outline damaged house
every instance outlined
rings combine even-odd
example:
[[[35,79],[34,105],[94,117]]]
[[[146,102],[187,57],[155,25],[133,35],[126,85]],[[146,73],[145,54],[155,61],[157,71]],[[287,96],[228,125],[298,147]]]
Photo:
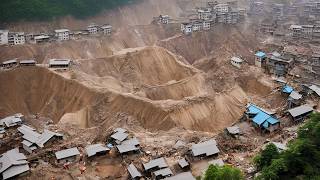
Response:
[[[268,73],[272,74],[278,77],[286,76],[287,75],[289,71],[293,66],[294,61],[293,58],[288,57],[284,56],[277,52],[273,52],[272,54],[267,57],[266,65],[266,69]]]
[[[6,180],[7,179],[16,179],[17,177],[22,175],[29,171],[31,171],[30,170],[27,159],[25,155],[21,153],[20,154],[18,148],[7,151],[0,156],[0,175],[1,173],[0,179]]]

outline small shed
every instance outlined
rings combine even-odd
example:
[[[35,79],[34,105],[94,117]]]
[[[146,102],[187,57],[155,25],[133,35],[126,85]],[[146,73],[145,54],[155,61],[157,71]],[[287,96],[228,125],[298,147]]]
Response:
[[[161,179],[172,176],[173,174],[173,173],[170,168],[165,168],[163,169],[158,170],[154,172],[153,173],[154,177],[156,180]]]
[[[266,61],[265,63],[266,59],[266,53],[262,52],[263,51],[258,51],[255,55],[255,65],[259,67],[262,67],[264,63],[265,65]]]
[[[20,66],[35,66],[36,65],[36,61],[34,60],[22,60],[19,62]]]
[[[212,139],[210,140],[196,144],[193,144],[191,148],[191,149],[193,156],[197,157],[198,156],[206,156],[206,157],[218,154],[220,151],[217,146],[216,140]]]
[[[303,96],[299,93],[295,91],[292,91],[288,98],[288,108],[293,108],[300,105],[301,103],[302,98]]]
[[[313,112],[314,109],[311,107],[307,105],[303,105],[299,106],[295,108],[288,110],[289,113],[292,120],[296,122],[301,121],[303,121],[309,114]]]
[[[142,177],[142,175],[137,169],[133,163],[131,163],[127,168],[128,171],[131,177],[131,179],[140,179],[138,178]]]
[[[58,161],[58,163],[74,162],[80,154],[79,150],[75,147],[73,148],[67,149],[56,152],[55,155]]]
[[[85,147],[86,152],[88,157],[90,157],[98,155],[105,155],[109,150],[110,152],[110,149],[101,144],[92,144],[94,145],[89,145]]]
[[[162,157],[157,159],[152,160],[147,163],[143,164],[143,166],[145,170],[145,171],[149,172],[155,170],[157,170],[168,167],[168,166],[164,158]]]
[[[166,178],[164,179],[167,180],[195,180],[195,179],[191,173],[192,172],[183,172],[185,173],[181,173],[177,175]]]
[[[183,158],[178,161],[178,165],[183,169],[189,168],[190,166],[189,162],[184,158]]]
[[[243,63],[243,60],[241,58],[237,57],[232,57],[231,60],[231,64],[236,67],[238,68],[242,68],[241,67]]]

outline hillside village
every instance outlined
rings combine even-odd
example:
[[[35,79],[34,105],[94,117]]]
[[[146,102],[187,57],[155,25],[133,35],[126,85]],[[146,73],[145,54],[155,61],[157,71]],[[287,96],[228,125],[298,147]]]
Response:
[[[27,58],[1,59],[0,78],[5,79],[11,77],[15,73],[21,73],[23,77],[11,78],[17,82],[35,81],[28,89],[47,88],[47,92],[41,97],[45,102],[39,105],[30,99],[38,94],[32,92],[26,93],[25,103],[17,105],[0,105],[0,171],[2,179],[33,179],[37,177],[56,179],[63,179],[67,177],[71,179],[144,179],[193,180],[202,177],[209,165],[223,166],[229,164],[242,170],[246,179],[254,179],[259,173],[251,159],[268,144],[274,144],[280,152],[288,149],[289,142],[297,137],[297,129],[314,113],[320,112],[320,53],[319,49],[320,17],[320,2],[313,1],[293,2],[286,4],[272,3],[265,1],[249,0],[245,6],[237,1],[207,1],[199,6],[193,6],[192,11],[185,12],[185,16],[178,18],[164,12],[155,17],[150,17],[150,26],[165,31],[172,27],[174,36],[161,39],[149,46],[126,48],[107,57],[82,59],[60,58],[38,59],[34,57]],[[38,44],[42,45],[67,42],[93,38],[100,39],[104,36],[112,38],[123,31],[109,24],[102,25],[91,24],[83,30],[56,29],[51,32],[37,33],[12,32],[8,30],[0,30],[0,45],[7,48],[23,47],[27,44]],[[187,58],[180,55],[183,44],[191,45],[195,41],[202,41],[222,29],[229,36],[228,47],[220,45],[194,63],[190,63]],[[244,45],[232,40],[237,34],[226,29],[242,29],[240,36],[246,40],[246,45],[255,47],[242,54],[238,46]],[[221,121],[228,118],[233,119],[214,129],[212,116],[205,117],[206,108]],[[41,71],[49,78],[39,80],[29,79],[35,71]],[[242,28],[245,24],[249,24],[250,34],[254,34],[254,46]],[[3,86],[4,97],[16,89],[9,89]],[[26,113],[34,106],[41,106],[38,112]],[[51,80],[59,83],[55,85],[41,86]],[[51,96],[49,90],[55,88],[60,89]],[[211,127],[198,130],[198,124]],[[75,88],[69,91],[67,84],[72,84]],[[182,43],[173,47],[170,41]],[[198,120],[191,122],[182,122],[190,118]],[[18,96],[7,101],[19,101]],[[217,86],[223,90],[216,90],[211,86]],[[114,42],[107,38],[108,44]],[[147,71],[153,75],[146,76]],[[220,99],[222,103],[215,104]],[[206,131],[211,128],[214,132]]]

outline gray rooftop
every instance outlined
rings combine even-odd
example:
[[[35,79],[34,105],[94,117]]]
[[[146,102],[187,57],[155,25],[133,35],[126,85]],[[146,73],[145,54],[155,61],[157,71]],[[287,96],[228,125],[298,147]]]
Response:
[[[123,132],[117,132],[111,136],[112,138],[121,142],[125,140],[128,136],[128,134]]]
[[[156,177],[160,176],[165,177],[173,175],[172,170],[171,172],[170,168],[163,168],[165,169],[161,169],[159,170],[154,172],[154,174]]]
[[[289,113],[293,116],[291,117],[296,117],[304,114],[309,113],[313,111],[313,108],[307,105],[304,105],[297,107],[289,110]]]
[[[319,96],[320,96],[320,87],[316,86],[317,85],[313,85],[309,87],[309,88],[313,91]]]
[[[302,98],[302,95],[295,91],[292,91],[289,97],[295,100],[298,100]]]
[[[80,153],[76,147],[74,148],[72,148],[59,151],[55,153],[55,155],[58,160],[74,156],[79,155]]]
[[[17,60],[15,59],[11,60],[5,61],[1,64],[5,65],[15,63],[17,63]]]
[[[66,59],[50,59],[49,61],[49,65],[69,65],[71,61],[72,60]]]
[[[178,163],[181,168],[185,168],[185,167],[189,166],[189,164],[184,157],[182,160],[181,158],[178,162]]]
[[[96,155],[97,153],[109,151],[110,149],[101,144],[94,144],[92,145],[88,145],[85,149],[87,153],[88,157],[90,157]]]
[[[115,130],[114,128],[114,133],[118,132],[123,133],[127,132],[127,130],[122,128],[116,128]]]
[[[240,134],[240,128],[237,126],[233,126],[231,127],[227,127],[227,131],[231,134],[236,135],[236,134]]]
[[[210,156],[216,154],[220,152],[217,146],[217,144],[215,140],[212,139],[201,143],[200,143],[192,145],[192,147],[191,149],[194,156],[198,156],[203,155]]]
[[[58,133],[53,132],[48,130],[43,130],[45,131],[41,134],[36,143],[39,147],[44,147],[44,144],[48,142],[51,138],[56,137],[63,137],[63,135]]]
[[[214,159],[216,160],[209,161],[208,164],[210,164],[218,166],[223,166],[224,164],[223,160],[221,159]]]
[[[185,173],[181,173],[177,175],[170,177],[164,179],[166,180],[194,180],[196,179],[192,176],[191,172],[183,172]]]
[[[134,165],[134,164],[131,163],[127,168],[128,172],[129,172],[131,177],[132,177],[132,179],[143,176],[141,174]]]
[[[130,151],[135,151],[139,150],[139,148],[133,145],[120,144],[122,145],[118,145],[116,146],[118,150],[121,154],[123,153],[132,152]]]
[[[15,176],[24,172],[28,171],[29,169],[28,161],[25,159],[27,159],[25,155],[21,153],[20,154],[18,148],[7,151],[6,153],[5,153],[1,155],[0,160],[1,167],[0,168],[0,172],[2,175],[4,180]]]
[[[148,171],[148,170],[153,168],[158,167],[159,169],[168,167],[168,166],[164,158],[162,157],[157,159],[152,160],[147,163],[143,164],[145,170]]]
[[[22,122],[22,120],[20,116],[19,117],[16,115],[12,115],[14,116],[9,116],[5,118],[0,120],[0,125],[5,125],[7,127],[12,127],[17,125]]]
[[[128,145],[137,146],[141,143],[139,141],[135,136],[134,138],[127,140],[124,141],[120,144],[123,145]]]

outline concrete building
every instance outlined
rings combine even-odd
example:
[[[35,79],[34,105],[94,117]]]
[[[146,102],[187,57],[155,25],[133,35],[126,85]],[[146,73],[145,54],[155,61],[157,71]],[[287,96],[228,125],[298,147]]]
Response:
[[[243,60],[241,58],[237,57],[232,57],[231,60],[231,64],[236,67],[240,69],[243,63]]]
[[[166,178],[165,180],[196,180],[191,173],[192,172],[182,172],[184,173],[177,174],[177,175]]]
[[[143,166],[146,172],[149,172],[162,169],[165,168],[169,167],[168,166],[164,158],[162,157],[160,158],[159,158],[149,161],[148,163],[144,163]]]
[[[35,66],[36,65],[36,61],[34,60],[22,60],[19,62],[20,66]]]
[[[203,30],[210,30],[211,28],[212,21],[207,20],[209,21],[205,20],[203,22]]]
[[[276,25],[273,20],[269,19],[264,19],[260,24],[259,31],[260,29],[260,32],[273,35],[273,33],[274,33],[276,29]]]
[[[301,105],[301,106],[293,108],[293,109],[288,110],[289,113],[291,118],[294,122],[300,122],[304,120],[309,114],[313,112],[314,109],[311,107],[307,105]]]
[[[252,15],[259,15],[263,14],[265,6],[264,2],[252,0],[250,1],[249,14]]]
[[[162,169],[155,171],[152,173],[153,177],[152,179],[158,180],[163,179],[167,177],[169,177],[173,175],[173,173],[170,168],[165,168],[163,169]]]
[[[295,91],[292,91],[288,98],[287,102],[289,110],[290,109],[296,107],[300,105],[301,105],[302,98],[303,96],[299,93]]]
[[[105,25],[101,26],[101,29],[104,35],[111,35],[112,31],[112,26],[110,25]]]
[[[187,34],[191,34],[193,32],[193,28],[191,27],[193,27],[192,23],[188,22],[186,23],[182,23],[181,25],[181,29],[182,33]]]
[[[310,40],[313,36],[313,33],[314,25],[301,25],[302,28],[301,33],[302,37],[306,38],[310,38]]]
[[[9,31],[7,30],[0,30],[0,45],[4,45],[8,44],[8,37]]]
[[[214,19],[212,17],[212,13],[210,9],[206,8],[207,9],[198,9],[197,11],[198,15],[198,19],[205,20],[210,20]]]
[[[74,162],[78,157],[79,157],[80,153],[76,147],[74,148],[72,148],[59,151],[55,153],[55,155],[57,159],[58,163]]]
[[[39,36],[35,36],[34,39],[36,43],[38,43],[49,42],[50,38],[50,36],[46,35],[41,35]]]
[[[291,25],[289,29],[291,33],[291,35],[293,38],[297,38],[301,37],[302,31],[302,26],[298,25]]]
[[[65,41],[70,39],[70,30],[66,29],[59,29],[54,31],[55,33],[55,37],[56,37],[58,41]]]
[[[1,163],[0,170],[0,175],[1,173],[0,179],[6,180],[7,179],[17,179],[18,176],[21,176],[30,170],[26,156],[24,154],[20,153],[19,152],[18,148],[7,151],[0,156],[0,165]]]
[[[159,19],[159,23],[162,24],[169,24],[169,15],[160,15],[158,19]]]
[[[88,33],[92,35],[93,34],[97,34],[98,32],[98,30],[99,26],[94,24],[90,24],[87,28]]]
[[[194,32],[201,31],[203,28],[203,21],[201,20],[193,20],[192,23],[192,31]]]
[[[15,66],[19,63],[17,63],[17,59],[11,59],[13,60],[8,60],[1,63],[1,66],[5,68],[10,68]]]
[[[284,12],[285,8],[284,4],[275,3],[277,4],[273,4],[272,7],[272,14],[275,20],[279,20],[284,16]]]
[[[263,67],[265,65],[267,56],[266,55],[264,52],[260,51],[258,51],[255,55],[255,65],[258,67]]]
[[[214,9],[218,14],[221,13],[228,13],[229,11],[229,5],[227,4],[217,4],[214,8]]]
[[[25,36],[24,32],[10,32],[8,35],[8,43],[11,45],[20,45],[25,44],[26,40],[25,41]]]
[[[266,63],[266,66],[267,72],[274,75],[278,77],[281,77],[286,76],[290,69],[292,68],[293,64],[293,58],[286,57],[276,52],[275,52],[268,56]]]

